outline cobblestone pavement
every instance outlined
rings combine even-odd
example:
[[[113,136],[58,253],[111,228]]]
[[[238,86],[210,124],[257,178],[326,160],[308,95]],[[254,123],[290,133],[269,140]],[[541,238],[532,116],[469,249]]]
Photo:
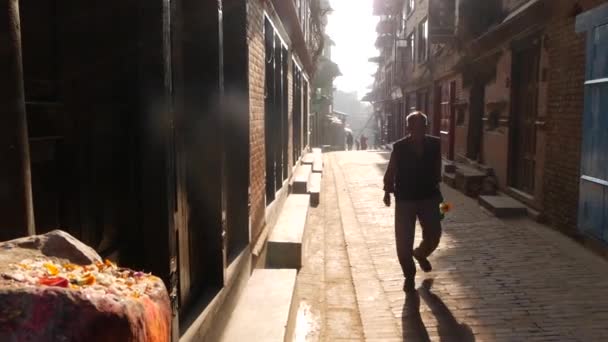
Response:
[[[296,323],[296,342],[312,341],[360,341],[364,340],[360,317],[353,284],[342,224],[341,215],[336,198],[337,194],[333,175],[326,169],[322,182],[322,189],[319,207],[309,209],[303,245],[303,265],[298,275],[296,286],[297,292],[298,313]]]
[[[525,219],[504,221],[492,217],[480,208],[475,201],[447,187],[443,189],[444,197],[455,206],[444,221],[444,234],[439,248],[430,258],[435,270],[428,274],[418,271],[417,278],[418,292],[406,299],[402,289],[403,281],[395,250],[393,226],[393,207],[387,209],[382,203],[382,177],[389,153],[356,151],[327,154],[323,189],[325,202],[337,202],[353,278],[341,277],[353,282],[365,340],[374,341],[608,341],[608,263],[558,233]],[[332,265],[347,256],[336,255],[337,259],[326,257],[325,270],[344,267]],[[339,233],[324,234],[328,251],[334,248],[326,239],[342,243]],[[333,215],[329,220],[332,227],[340,226]],[[334,292],[326,291],[328,303],[338,289]],[[355,321],[351,321],[354,331],[360,328]],[[335,190],[336,198],[326,197]],[[333,175],[335,184],[326,180]],[[323,340],[334,341],[325,334]],[[419,242],[421,234],[419,230],[416,237]],[[357,335],[348,337],[357,340]]]

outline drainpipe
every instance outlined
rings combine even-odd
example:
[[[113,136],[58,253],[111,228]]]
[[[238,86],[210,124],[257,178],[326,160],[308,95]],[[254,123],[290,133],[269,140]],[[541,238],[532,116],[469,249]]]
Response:
[[[0,240],[35,234],[34,215],[32,193],[31,173],[25,103],[21,46],[20,22],[18,0],[4,0],[0,6],[0,76],[0,140],[0,203]]]

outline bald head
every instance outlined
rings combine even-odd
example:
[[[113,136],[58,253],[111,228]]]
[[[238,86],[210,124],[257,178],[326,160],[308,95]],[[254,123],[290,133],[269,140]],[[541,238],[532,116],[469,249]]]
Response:
[[[406,118],[408,130],[413,140],[420,140],[425,137],[427,125],[428,120],[426,115],[419,111],[415,111],[408,115]]]

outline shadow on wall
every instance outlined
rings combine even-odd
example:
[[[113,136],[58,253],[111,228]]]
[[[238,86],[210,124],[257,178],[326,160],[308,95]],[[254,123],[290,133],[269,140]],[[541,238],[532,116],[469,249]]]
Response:
[[[409,294],[406,298],[403,308],[402,316],[403,338],[404,341],[430,341],[429,335],[421,316],[420,311],[420,302],[421,297],[429,307],[436,318],[438,323],[437,329],[441,341],[475,342],[475,338],[472,330],[468,325],[459,323],[444,302],[435,294],[430,291],[433,283],[433,279],[425,279],[422,285],[415,293]]]

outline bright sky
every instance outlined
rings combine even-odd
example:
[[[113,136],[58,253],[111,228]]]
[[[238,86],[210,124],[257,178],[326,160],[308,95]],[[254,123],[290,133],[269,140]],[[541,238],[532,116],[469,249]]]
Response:
[[[338,77],[334,84],[340,90],[349,92],[357,91],[360,98],[367,93],[374,80],[371,75],[376,71],[377,64],[368,62],[369,57],[377,56],[379,52],[375,47],[377,18],[372,15],[372,0],[329,0],[334,11],[329,16],[326,32],[336,44],[332,50],[332,60],[338,64],[343,76]]]

